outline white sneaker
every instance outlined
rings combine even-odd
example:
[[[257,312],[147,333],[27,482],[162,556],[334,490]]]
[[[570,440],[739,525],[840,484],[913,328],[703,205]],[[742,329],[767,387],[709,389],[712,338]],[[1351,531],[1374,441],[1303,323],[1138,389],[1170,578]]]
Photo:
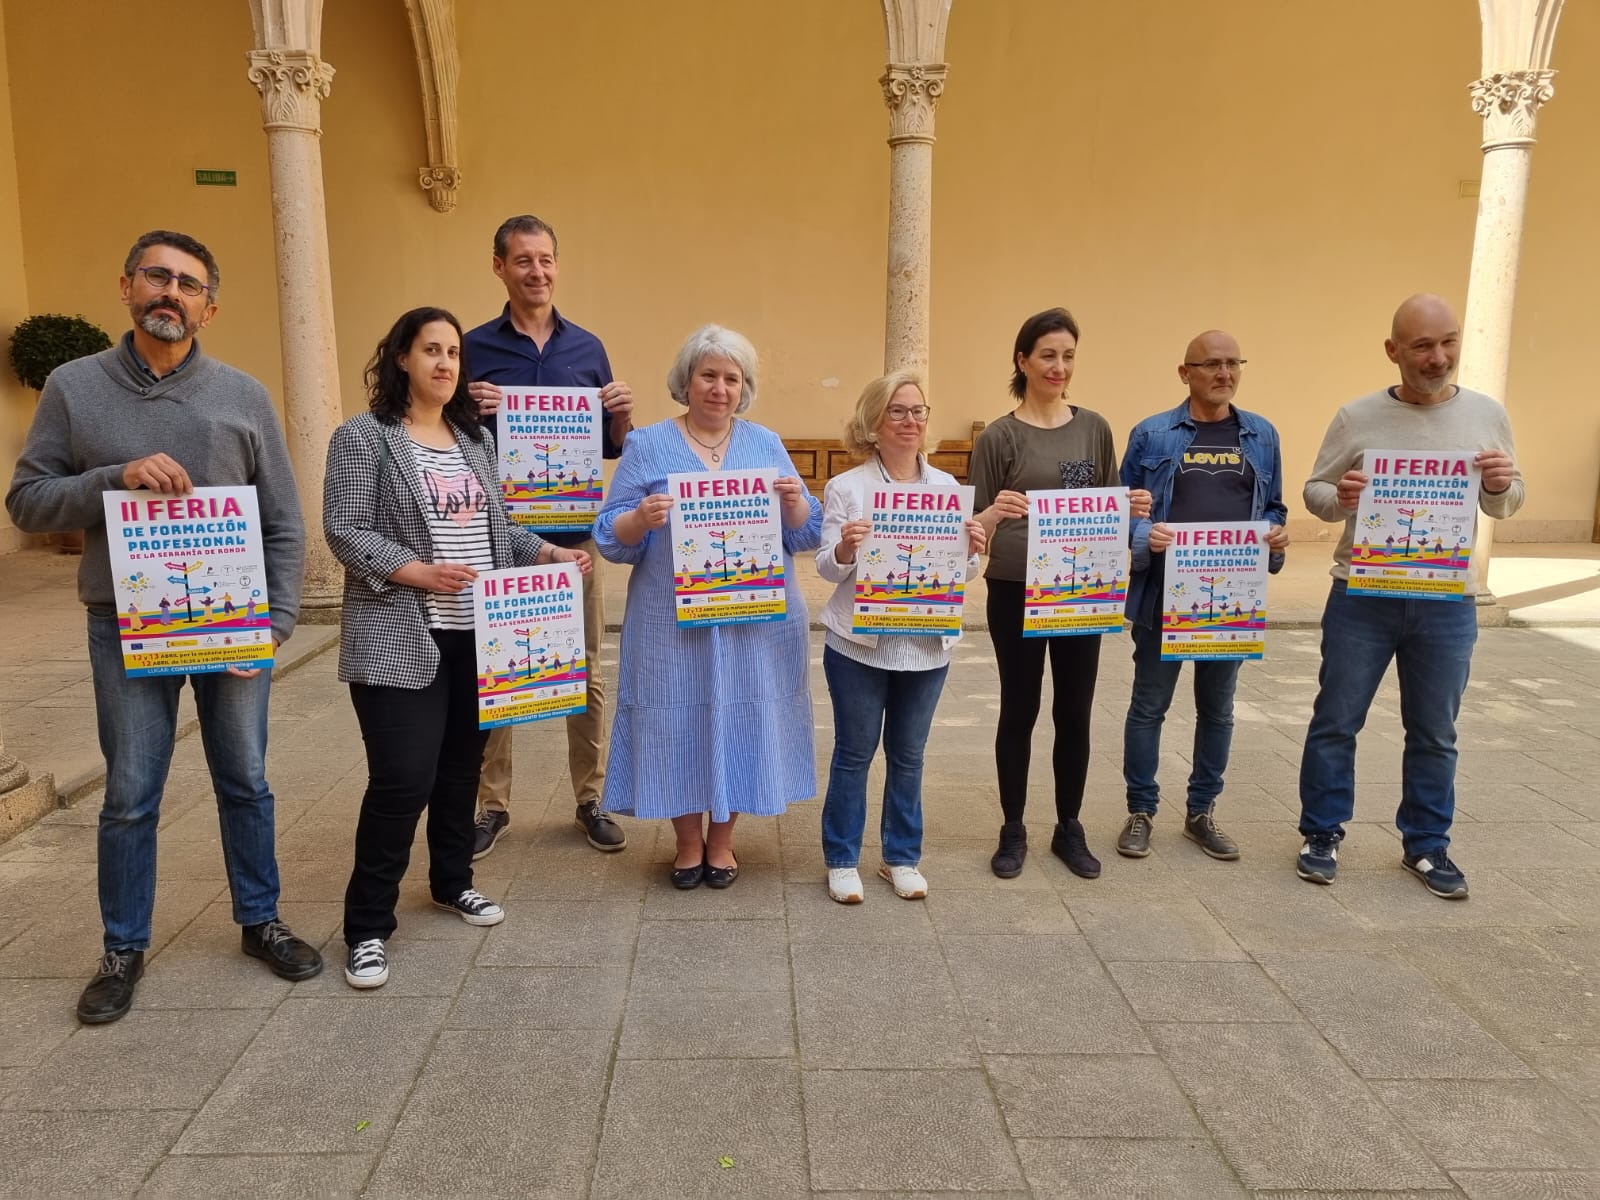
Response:
[[[858,870],[854,868],[828,868],[828,893],[834,901],[844,904],[860,904],[864,899],[864,890]]]
[[[926,896],[928,887],[927,880],[916,867],[900,865],[892,866],[884,864],[880,866],[878,873],[880,877],[890,882],[897,896],[906,899],[920,899]]]
[[[367,939],[350,947],[345,972],[347,983],[354,988],[363,989],[380,987],[387,982],[389,974],[384,941],[380,939]]]
[[[475,890],[469,889],[450,902],[434,900],[435,906],[456,913],[468,924],[478,926],[491,926],[499,923],[506,917],[502,907]]]

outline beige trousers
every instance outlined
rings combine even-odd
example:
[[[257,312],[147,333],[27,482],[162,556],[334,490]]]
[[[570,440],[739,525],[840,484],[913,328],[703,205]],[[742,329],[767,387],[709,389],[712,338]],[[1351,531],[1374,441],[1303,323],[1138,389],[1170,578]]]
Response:
[[[602,800],[605,773],[604,758],[605,745],[604,718],[606,692],[600,659],[604,628],[603,588],[600,579],[602,563],[592,538],[578,546],[590,554],[595,569],[583,579],[582,587],[586,658],[589,668],[587,711],[567,717],[568,766],[576,802],[581,805]],[[516,726],[501,726],[491,731],[484,752],[477,797],[480,809],[507,810],[512,784],[512,733]]]

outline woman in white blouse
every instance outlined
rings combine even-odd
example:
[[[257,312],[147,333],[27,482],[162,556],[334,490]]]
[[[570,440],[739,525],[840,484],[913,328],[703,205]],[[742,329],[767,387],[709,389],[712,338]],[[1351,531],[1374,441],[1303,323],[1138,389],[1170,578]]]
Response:
[[[434,903],[474,925],[494,925],[505,917],[502,907],[473,889],[472,850],[476,788],[487,732],[478,729],[477,664],[473,628],[473,583],[480,571],[568,560],[585,574],[591,569],[587,552],[556,547],[510,522],[504,510],[492,444],[480,427],[461,361],[461,325],[444,309],[421,308],[406,313],[380,343],[366,373],[371,410],[340,425],[329,446],[324,499],[324,531],[332,551],[346,569],[338,678],[348,683],[366,749],[369,775],[355,835],[355,860],[345,899],[346,979],[354,988],[378,987],[389,979],[386,942],[396,928],[395,907],[418,820],[428,808],[429,884]]]
[[[866,777],[882,736],[887,767],[881,819],[882,864],[878,872],[903,899],[925,897],[928,884],[920,869],[922,830],[921,785],[924,748],[958,634],[948,637],[903,635],[875,636],[852,633],[857,550],[872,528],[865,511],[866,494],[889,483],[955,484],[955,477],[928,464],[925,454],[929,408],[920,377],[904,370],[873,381],[863,390],[846,430],[845,443],[864,462],[831,480],[825,489],[821,545],[815,558],[820,576],[837,585],[821,617],[827,629],[823,661],[834,712],[835,743],[821,824],[829,895],[840,903],[860,903],[864,897],[858,866],[866,813]],[[971,518],[965,522],[972,555],[966,575],[971,578],[986,543],[984,527]]]

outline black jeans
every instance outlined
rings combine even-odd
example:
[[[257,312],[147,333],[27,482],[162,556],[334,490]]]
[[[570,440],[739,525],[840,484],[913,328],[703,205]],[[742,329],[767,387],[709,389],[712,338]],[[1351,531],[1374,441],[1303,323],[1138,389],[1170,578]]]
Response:
[[[355,863],[345,896],[345,940],[350,946],[371,938],[389,939],[396,927],[395,907],[420,815],[426,807],[430,889],[435,899],[451,901],[473,885],[472,852],[476,790],[487,733],[478,728],[476,657],[472,632],[433,630],[442,657],[435,679],[422,689],[350,684],[350,690],[367,752],[369,782],[362,801],[355,841]]]
[[[1079,817],[1090,757],[1090,724],[1102,636],[1087,635],[1023,638],[1024,583],[987,578],[987,619],[997,661],[1000,684],[1000,713],[995,743],[998,784],[1005,821],[1021,821],[1025,809],[1032,734],[1040,706],[1044,661],[1049,652],[1053,694],[1052,717],[1055,730],[1053,769],[1058,823]]]

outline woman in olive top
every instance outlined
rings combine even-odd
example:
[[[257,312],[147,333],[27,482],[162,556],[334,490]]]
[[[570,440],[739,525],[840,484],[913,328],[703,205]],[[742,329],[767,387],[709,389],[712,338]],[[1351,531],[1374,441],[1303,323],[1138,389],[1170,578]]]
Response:
[[[1047,652],[1051,663],[1055,735],[1053,765],[1057,822],[1050,847],[1075,875],[1093,879],[1101,866],[1088,849],[1079,816],[1090,755],[1090,722],[1100,645],[1099,635],[1022,638],[1028,520],[1026,491],[1117,486],[1118,462],[1109,425],[1099,413],[1066,403],[1080,329],[1070,313],[1059,307],[1031,317],[1023,325],[1016,340],[1010,389],[1019,405],[983,429],[974,446],[970,475],[979,521],[988,532],[987,617],[998,666],[1001,701],[996,743],[998,783],[1004,821],[991,865],[995,874],[1006,879],[1020,874],[1027,850],[1024,815],[1032,735],[1040,704],[1044,663]],[[1129,504],[1135,516],[1149,512],[1150,493],[1134,491]]]

